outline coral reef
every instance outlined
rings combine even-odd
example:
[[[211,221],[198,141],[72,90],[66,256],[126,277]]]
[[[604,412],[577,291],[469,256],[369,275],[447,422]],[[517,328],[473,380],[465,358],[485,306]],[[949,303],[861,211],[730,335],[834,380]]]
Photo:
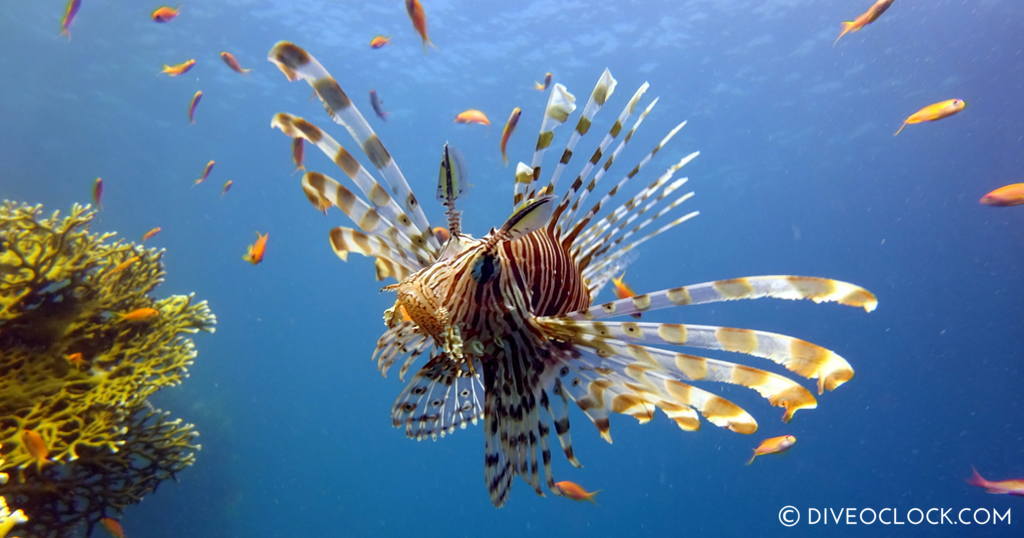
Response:
[[[19,509],[12,511],[8,508],[5,497],[0,497],[0,538],[5,537],[15,525],[27,522],[27,519],[22,510]],[[0,473],[0,486],[2,486],[8,481],[8,475],[5,473]],[[4,460],[0,456],[0,468],[4,467]]]
[[[180,383],[197,354],[189,333],[213,331],[216,320],[206,304],[183,294],[155,300],[149,293],[163,281],[162,251],[115,239],[113,233],[93,234],[87,229],[96,212],[77,204],[63,217],[57,212],[44,218],[41,207],[5,201],[0,208],[0,456],[7,460],[0,470],[12,473],[12,482],[0,488],[0,493],[29,514],[31,535],[59,534],[73,526],[92,525],[108,512],[138,501],[165,479],[191,464],[198,446],[192,443],[194,428],[150,408],[145,400],[158,389]],[[26,429],[40,434],[47,453],[34,456],[20,439]]]

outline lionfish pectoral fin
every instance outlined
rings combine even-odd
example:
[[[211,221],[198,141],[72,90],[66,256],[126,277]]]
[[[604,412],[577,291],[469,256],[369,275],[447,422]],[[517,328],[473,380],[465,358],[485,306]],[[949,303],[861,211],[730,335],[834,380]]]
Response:
[[[484,415],[483,410],[484,389],[479,374],[472,373],[468,363],[457,363],[443,353],[438,353],[414,376],[396,399],[392,412],[392,419],[394,427],[404,427],[408,437],[420,440],[427,438],[436,439],[454,432],[456,428],[463,429],[469,424],[475,424]],[[480,365],[477,359],[472,371],[480,370]]]

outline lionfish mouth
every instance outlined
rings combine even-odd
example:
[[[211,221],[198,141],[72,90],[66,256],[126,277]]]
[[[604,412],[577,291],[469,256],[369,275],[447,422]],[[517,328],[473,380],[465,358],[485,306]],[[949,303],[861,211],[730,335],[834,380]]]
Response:
[[[621,413],[647,423],[658,408],[684,431],[698,430],[701,417],[719,427],[746,434],[757,431],[757,421],[742,407],[712,392],[715,382],[751,387],[790,420],[798,410],[817,407],[815,395],[790,377],[752,366],[665,349],[679,347],[734,352],[775,362],[797,377],[816,380],[818,394],[835,389],[853,377],[853,369],[842,356],[808,341],[772,332],[719,326],[608,320],[666,308],[755,298],[802,299],[873,309],[878,305],[874,294],[853,284],[824,278],[786,275],[744,277],[680,286],[593,305],[593,297],[628,264],[636,247],[698,215],[696,211],[678,214],[693,193],[675,194],[688,180],[674,175],[699,154],[691,152],[616,206],[611,206],[613,196],[633,185],[645,166],[686,124],[680,122],[627,173],[597,198],[597,187],[657,102],[639,108],[649,84],[639,86],[567,189],[558,196],[558,180],[618,83],[607,69],[600,76],[551,175],[542,182],[541,163],[557,129],[576,111],[575,97],[561,84],[552,85],[531,165],[519,162],[515,173],[512,214],[501,228],[478,240],[462,233],[455,203],[462,189],[461,170],[444,146],[437,194],[448,216],[447,238],[439,241],[404,176],[377,135],[334,78],[314,57],[293,43],[278,42],[268,56],[290,80],[305,80],[312,86],[331,118],[344,126],[383,180],[365,168],[329,134],[302,118],[279,112],[270,124],[289,136],[313,143],[341,168],[362,194],[355,193],[324,174],[308,171],[301,180],[304,193],[318,211],[336,206],[357,225],[330,230],[330,246],[343,261],[351,251],[374,259],[377,279],[396,279],[385,290],[398,292],[395,306],[385,313],[386,328],[373,354],[383,375],[398,361],[401,379],[421,356],[427,360],[399,395],[392,409],[393,424],[415,439],[442,437],[483,419],[485,444],[485,482],[495,507],[506,503],[514,476],[519,475],[542,496],[541,472],[548,489],[554,491],[549,440],[552,427],[568,462],[578,467],[570,437],[568,409],[573,402],[594,424],[603,438],[611,442],[609,413]]]

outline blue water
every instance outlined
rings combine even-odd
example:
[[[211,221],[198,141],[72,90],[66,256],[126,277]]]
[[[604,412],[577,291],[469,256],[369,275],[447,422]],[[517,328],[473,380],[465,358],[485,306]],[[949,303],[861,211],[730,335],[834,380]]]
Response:
[[[84,0],[69,41],[56,35],[63,1],[8,2],[0,13],[0,107],[0,196],[60,208],[88,201],[93,177],[103,176],[107,189],[95,228],[135,238],[156,225],[164,231],[150,242],[166,249],[167,279],[159,295],[192,292],[209,301],[219,320],[216,335],[197,335],[199,355],[186,384],[160,392],[156,401],[202,431],[198,463],[122,516],[128,536],[515,536],[1020,535],[1024,520],[1021,498],[987,495],[964,482],[973,464],[988,478],[1024,477],[1024,366],[1024,208],[981,207],[980,195],[1024,177],[1024,5],[1015,0],[898,0],[876,23],[832,46],[840,22],[866,9],[870,2],[726,0],[508,3],[423,0],[436,49],[424,54],[400,2],[230,1],[184,3],[179,19],[161,26],[149,21],[150,4]],[[857,377],[787,423],[751,391],[723,390],[759,419],[760,432],[745,437],[704,424],[700,432],[684,433],[662,415],[644,426],[619,415],[612,420],[613,445],[605,444],[580,412],[572,414],[574,447],[585,467],[575,470],[556,452],[555,475],[601,491],[596,505],[536,495],[517,478],[508,506],[494,510],[483,486],[481,428],[468,429],[438,442],[413,442],[390,425],[389,409],[402,383],[381,377],[369,359],[392,295],[380,293],[370,260],[356,256],[342,264],[328,247],[327,230],[348,223],[337,210],[325,217],[309,207],[291,163],[289,140],[268,126],[274,112],[306,116],[354,148],[344,129],[331,123],[304,83],[289,83],[264,57],[282,38],[301,44],[327,67],[370,118],[368,90],[378,90],[390,121],[369,118],[435,220],[443,217],[432,197],[441,145],[448,140],[465,155],[473,186],[461,201],[466,229],[480,236],[510,213],[512,168],[503,168],[497,148],[503,121],[514,105],[525,111],[509,147],[510,159],[529,161],[546,95],[531,88],[549,70],[583,102],[605,65],[620,87],[577,153],[581,163],[635,87],[647,79],[660,102],[610,175],[616,180],[682,118],[690,123],[643,171],[644,185],[686,152],[702,151],[686,170],[700,217],[642,246],[627,278],[638,292],[749,274],[827,275],[874,290],[880,305],[872,314],[838,305],[766,300],[682,308],[650,314],[651,320],[750,327],[798,336],[831,348],[851,361]],[[1012,509],[1012,524],[982,527],[807,524],[808,508],[924,510],[931,507]],[[904,117],[928,103],[955,97],[969,103],[960,115],[891,135]],[[759,439],[786,433],[800,439],[790,453],[743,465]],[[266,260],[254,268],[240,259],[257,231],[270,233]],[[484,110],[494,125],[455,125],[451,118],[466,107]],[[158,75],[161,65],[197,58],[197,67],[178,79]],[[307,145],[307,167],[342,178],[334,165]],[[254,72],[244,77],[228,70],[216,55],[227,49]],[[790,530],[776,520],[783,505],[797,506],[805,520]],[[197,88],[206,92],[193,126],[186,121],[187,102]],[[190,186],[210,158],[218,162],[207,184]],[[393,36],[391,45],[372,51],[366,44],[377,33]],[[571,127],[566,126],[545,163],[550,170]],[[768,361],[735,355],[726,358],[772,369]],[[235,187],[222,198],[218,186],[230,177]]]

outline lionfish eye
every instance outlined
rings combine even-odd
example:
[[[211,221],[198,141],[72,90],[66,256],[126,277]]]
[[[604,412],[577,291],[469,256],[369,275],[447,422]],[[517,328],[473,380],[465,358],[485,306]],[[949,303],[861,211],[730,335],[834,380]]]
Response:
[[[499,266],[494,255],[484,252],[474,262],[471,272],[473,279],[480,284],[485,284],[494,278],[499,272]]]

